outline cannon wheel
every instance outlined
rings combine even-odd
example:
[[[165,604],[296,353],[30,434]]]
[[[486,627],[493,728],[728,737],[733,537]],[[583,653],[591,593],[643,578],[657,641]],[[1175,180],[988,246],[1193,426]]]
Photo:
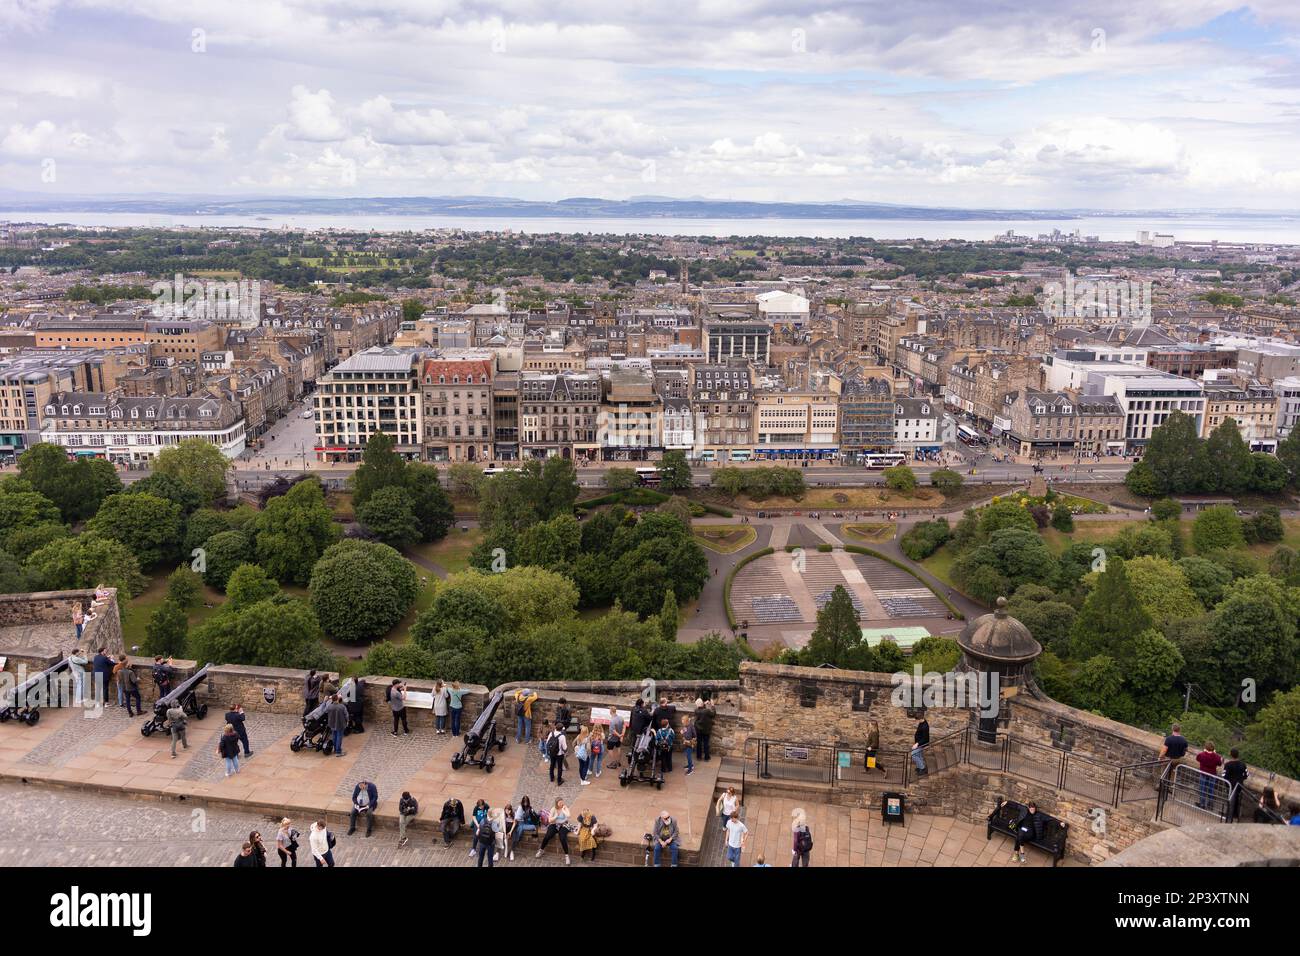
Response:
[[[485,772],[490,773],[494,766],[494,758],[489,754],[485,754],[483,760],[483,768]]]
[[[204,704],[199,707],[197,712],[197,716],[200,720],[205,718],[208,712],[208,705]]]
[[[451,763],[453,770],[459,770],[462,765],[463,767],[463,760],[461,754],[458,752],[452,756]]]
[[[624,787],[628,786],[629,782],[629,777],[625,774],[620,774],[619,779],[620,786]]]
[[[505,735],[499,738],[498,745],[499,751],[503,752],[506,748],[507,742]]]
[[[141,732],[144,737],[148,737],[152,735],[154,729],[152,721],[149,721],[141,727]]]
[[[30,710],[23,718],[25,722],[28,726],[34,726],[40,719],[40,710]]]
[[[0,710],[0,723],[6,722],[10,719],[10,715],[8,709]]]
[[[300,751],[303,743],[299,737],[296,737],[291,740],[290,746],[292,751],[296,753]]]
[[[324,754],[328,756],[333,754],[334,750],[334,743],[332,737],[325,741],[321,749]]]

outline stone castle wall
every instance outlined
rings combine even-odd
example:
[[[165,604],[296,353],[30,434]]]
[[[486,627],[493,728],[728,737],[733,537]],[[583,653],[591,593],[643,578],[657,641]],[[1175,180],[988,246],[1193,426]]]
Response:
[[[86,623],[80,640],[76,635],[73,616],[77,609],[89,609],[95,594],[94,589],[0,594],[0,641],[13,647],[62,657],[78,646],[92,654],[98,647],[104,647],[115,657],[124,651],[116,589],[109,589],[109,597],[95,609],[96,618]]]

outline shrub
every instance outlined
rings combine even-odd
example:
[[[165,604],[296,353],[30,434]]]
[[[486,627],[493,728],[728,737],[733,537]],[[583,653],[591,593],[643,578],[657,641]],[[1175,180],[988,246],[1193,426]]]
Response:
[[[900,539],[900,548],[907,557],[917,562],[931,555],[950,539],[951,533],[946,517],[928,521],[920,522],[912,526]]]

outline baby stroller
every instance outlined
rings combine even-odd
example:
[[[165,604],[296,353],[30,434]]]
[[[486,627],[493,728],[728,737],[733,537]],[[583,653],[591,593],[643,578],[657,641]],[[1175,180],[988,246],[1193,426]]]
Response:
[[[620,785],[625,787],[632,782],[644,782],[654,784],[657,789],[663,789],[664,775],[660,768],[659,749],[656,745],[654,731],[648,727],[636,740],[633,750],[628,756],[629,765],[622,770],[619,775]]]
[[[291,751],[296,752],[309,747],[330,756],[334,750],[333,736],[330,730],[327,713],[328,701],[318,706],[302,718],[303,730],[290,741]]]

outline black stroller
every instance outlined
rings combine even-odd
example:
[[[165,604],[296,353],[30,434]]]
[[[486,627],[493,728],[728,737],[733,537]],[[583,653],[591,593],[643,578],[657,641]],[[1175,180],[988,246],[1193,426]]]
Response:
[[[654,730],[648,727],[636,740],[633,750],[628,756],[629,765],[619,773],[620,786],[626,786],[633,782],[651,783],[658,789],[663,789],[664,775],[660,767],[659,749],[656,744]]]
[[[329,727],[327,709],[329,702],[325,701],[302,718],[303,730],[290,741],[291,751],[296,752],[309,747],[330,756],[334,750],[333,736]]]

